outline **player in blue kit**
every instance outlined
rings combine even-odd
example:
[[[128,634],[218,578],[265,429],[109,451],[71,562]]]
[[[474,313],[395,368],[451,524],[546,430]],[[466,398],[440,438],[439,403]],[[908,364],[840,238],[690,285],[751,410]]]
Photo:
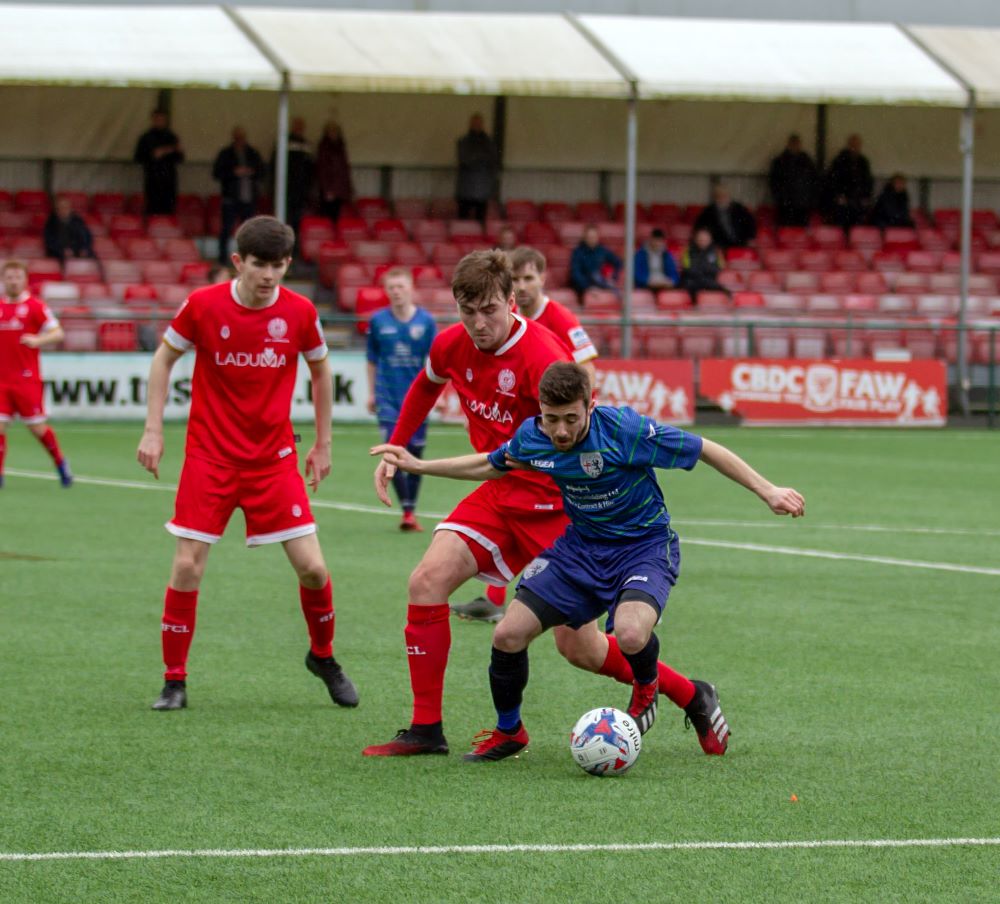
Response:
[[[422,370],[436,331],[435,321],[429,313],[415,304],[413,298],[414,289],[411,272],[404,268],[394,268],[386,273],[383,284],[390,303],[389,307],[375,312],[370,319],[367,350],[369,393],[368,410],[377,416],[383,441],[387,441],[393,432],[403,400],[414,379]],[[393,479],[393,485],[402,509],[401,531],[422,531],[415,514],[421,476],[397,471]],[[427,426],[426,422],[417,430],[406,449],[417,458],[423,457]]]
[[[758,495],[775,514],[804,515],[805,499],[794,489],[774,486],[726,447],[673,427],[659,424],[629,408],[596,406],[585,370],[570,362],[555,362],[544,372],[539,388],[541,416],[525,421],[510,441],[491,453],[419,462],[400,447],[382,445],[372,450],[398,466],[418,473],[472,480],[495,479],[518,467],[548,473],[560,488],[571,524],[555,544],[526,566],[513,603],[495,629],[489,674],[491,690],[498,717],[496,729],[481,736],[467,761],[491,761],[513,756],[528,744],[528,736],[520,718],[520,706],[528,678],[527,647],[535,637],[557,624],[578,628],[608,612],[607,632],[613,630],[636,678],[628,710],[644,734],[656,717],[658,639],[654,631],[680,569],[679,543],[653,469],[692,468],[701,460]],[[696,694],[685,710],[708,752],[725,753],[729,731],[712,684],[695,680]]]

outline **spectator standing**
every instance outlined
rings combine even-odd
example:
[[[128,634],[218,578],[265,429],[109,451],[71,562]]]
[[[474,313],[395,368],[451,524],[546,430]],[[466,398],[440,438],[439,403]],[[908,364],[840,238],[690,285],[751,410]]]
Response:
[[[651,289],[672,288],[678,284],[680,279],[675,260],[666,246],[665,234],[661,229],[657,228],[652,231],[648,240],[634,253],[634,288]]]
[[[343,205],[350,202],[354,195],[350,164],[346,144],[339,126],[336,122],[328,122],[325,128],[323,137],[318,145],[316,161],[316,176],[319,187],[321,212],[335,224],[338,222]]]
[[[713,190],[713,202],[702,211],[693,225],[693,230],[708,229],[715,244],[724,249],[732,247],[744,247],[756,236],[757,228],[755,219],[747,207],[738,202],[733,201],[729,190],[725,185],[719,184]]]
[[[616,281],[621,271],[622,261],[615,253],[601,243],[598,229],[595,224],[588,224],[585,228],[581,240],[572,253],[570,264],[570,284],[581,294],[590,288],[616,289]]]
[[[218,153],[213,166],[213,178],[220,183],[221,204],[221,226],[219,238],[218,261],[225,266],[228,261],[228,250],[229,240],[236,226],[256,215],[260,181],[266,172],[260,153],[248,143],[245,130],[237,125],[232,132],[232,142]]]
[[[829,219],[846,230],[864,220],[872,199],[874,183],[868,159],[861,153],[862,141],[858,134],[851,134],[848,139],[845,148],[838,153],[827,170],[825,192],[827,201],[826,209]]]
[[[134,154],[134,162],[143,166],[144,178],[145,215],[173,215],[176,209],[177,187],[177,166],[184,161],[184,153],[177,135],[170,128],[167,112],[156,110],[151,115],[151,126],[138,140]]]
[[[915,224],[910,211],[910,203],[906,177],[901,173],[895,173],[886,184],[876,201],[871,216],[871,223],[881,228],[892,227],[914,228]]]
[[[291,122],[288,140],[286,190],[286,221],[298,238],[299,226],[303,215],[308,204],[313,185],[315,169],[312,152],[305,138],[305,120],[301,117],[294,117]],[[272,161],[272,173],[276,179],[277,165],[277,151]]]
[[[496,247],[500,250],[510,253],[518,247],[517,235],[513,227],[506,225],[500,229],[497,239]]]
[[[697,302],[697,293],[704,290],[727,291],[718,281],[719,274],[725,265],[724,253],[714,244],[710,230],[703,227],[694,231],[688,246],[682,257],[682,268],[681,287],[689,292],[693,302]]]
[[[469,131],[457,141],[457,158],[458,166],[456,190],[456,198],[458,205],[458,215],[460,219],[476,219],[481,222],[485,221],[488,201],[494,194],[498,170],[498,153],[492,138],[485,132],[483,118],[479,113],[470,118]]]
[[[44,226],[43,236],[47,256],[63,261],[69,257],[93,257],[91,231],[81,216],[75,212],[71,199],[64,196],[57,198],[55,208],[50,214]]]
[[[811,157],[803,149],[800,136],[793,134],[788,139],[785,150],[772,160],[769,175],[769,185],[776,208],[776,219],[779,226],[804,227],[808,225],[810,213],[816,206],[820,180],[818,171]]]

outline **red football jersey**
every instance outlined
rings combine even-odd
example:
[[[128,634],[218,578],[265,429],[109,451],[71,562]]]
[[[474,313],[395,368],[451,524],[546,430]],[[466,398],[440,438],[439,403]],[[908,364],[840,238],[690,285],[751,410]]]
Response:
[[[59,326],[58,320],[42,301],[25,292],[15,300],[0,297],[0,384],[11,385],[24,381],[40,381],[39,350],[22,344],[21,337],[26,334],[38,334]]]
[[[552,333],[516,315],[514,328],[507,342],[494,352],[483,352],[475,346],[462,324],[455,324],[440,332],[432,344],[426,365],[428,379],[440,384],[450,380],[461,401],[468,424],[471,444],[477,452],[491,452],[511,438],[519,426],[528,418],[539,414],[538,383],[547,366],[554,361],[569,360],[569,355]],[[530,471],[516,471],[503,479],[505,486],[504,501],[513,509],[542,510],[561,509],[561,497],[556,485],[543,474]]]
[[[537,312],[531,319],[552,331],[567,349],[576,363],[583,363],[598,357],[598,352],[586,330],[572,312],[562,304],[544,296]]]
[[[301,352],[308,361],[322,361],[328,350],[315,308],[309,299],[280,286],[268,307],[248,308],[239,301],[235,280],[195,290],[178,312],[163,338],[176,351],[196,350],[186,453],[221,464],[260,467],[272,465],[295,454],[290,412],[297,372],[297,357]]]

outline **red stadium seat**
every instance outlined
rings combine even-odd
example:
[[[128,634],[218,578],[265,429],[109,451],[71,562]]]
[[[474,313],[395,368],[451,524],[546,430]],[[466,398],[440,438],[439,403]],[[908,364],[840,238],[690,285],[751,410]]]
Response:
[[[117,240],[134,237],[145,237],[145,231],[142,220],[139,216],[128,214],[116,214],[111,216],[108,222],[109,234]]]
[[[564,246],[575,246],[581,239],[585,225],[583,222],[577,221],[560,223],[557,230],[560,243]]]
[[[381,287],[372,286],[359,288],[356,296],[354,312],[359,319],[356,324],[357,331],[362,335],[367,335],[370,317],[376,311],[388,306],[390,301]]]
[[[769,328],[765,327],[757,329],[754,336],[756,356],[763,358],[787,358],[791,356],[792,340],[792,334],[789,330],[781,328]]]
[[[207,284],[208,279],[208,274],[211,269],[211,265],[206,262],[188,262],[182,264],[181,273],[181,279],[183,283],[190,286]]]
[[[373,265],[392,263],[392,247],[388,242],[366,241],[354,241],[350,243],[352,252],[355,258],[363,263]]]
[[[831,225],[821,225],[811,229],[811,235],[816,246],[821,249],[834,251],[845,248],[846,243],[846,239],[843,231],[840,227]]]
[[[857,280],[857,274],[853,272],[848,272],[835,271],[820,274],[820,287],[823,293],[838,293],[843,294],[855,291]]]
[[[543,202],[540,206],[540,215],[543,220],[549,223],[554,224],[570,221],[574,219],[573,211],[570,205],[564,202]]]
[[[796,329],[791,332],[791,356],[798,359],[821,359],[825,357],[826,353],[827,333],[822,330]]]
[[[169,238],[161,241],[161,251],[167,260],[180,263],[197,262],[201,260],[201,256],[197,246],[191,238]]]
[[[832,266],[832,256],[830,252],[826,250],[804,250],[799,255],[798,268],[805,271],[822,272],[830,270]]]
[[[776,236],[779,247],[788,249],[801,250],[811,248],[813,243],[808,231],[804,228],[800,227],[787,227],[780,227],[777,231]]]
[[[370,236],[368,226],[365,220],[360,218],[342,216],[337,224],[337,231],[340,237],[348,242],[363,241],[367,240]]]
[[[177,220],[184,234],[190,237],[200,236],[206,234],[206,206],[204,201],[201,197],[196,195],[187,194],[178,196],[177,203]]]
[[[595,316],[607,313],[618,313],[621,309],[621,300],[617,293],[609,290],[592,288],[584,291],[582,303],[585,314]]]
[[[740,291],[746,287],[747,279],[746,273],[740,270],[724,269],[719,274],[718,280],[719,284],[730,291]]]
[[[959,273],[951,272],[943,272],[929,274],[928,281],[928,288],[931,293],[958,293],[960,289],[960,284],[961,278]]]
[[[861,293],[881,294],[889,292],[889,285],[883,273],[879,272],[860,272],[857,276],[856,290]]]
[[[447,284],[439,267],[435,265],[422,264],[413,267],[413,275],[414,285],[419,288],[446,288]]]
[[[431,256],[433,262],[441,266],[449,265],[453,267],[460,261],[463,255],[462,251],[457,245],[450,243],[442,243],[434,246]]]
[[[856,226],[851,228],[848,237],[850,247],[858,250],[875,252],[882,248],[882,236],[881,232],[878,228],[869,226]]]
[[[576,207],[576,219],[585,222],[599,222],[608,220],[608,210],[605,204],[600,201],[584,201],[578,203]]]
[[[537,220],[540,215],[539,208],[533,201],[524,199],[513,199],[505,202],[505,212],[506,218],[515,223],[522,223]]]
[[[146,226],[146,232],[149,237],[155,239],[167,239],[184,238],[184,233],[176,216],[169,216],[155,215],[148,218]]]
[[[763,295],[758,292],[736,292],[733,296],[733,304],[734,308],[762,308],[765,303]]]
[[[162,283],[173,283],[178,282],[180,278],[181,264],[177,262],[156,260],[142,262],[141,267],[143,282],[151,284]]]
[[[524,224],[523,235],[523,241],[528,244],[535,246],[556,243],[558,238],[555,229],[549,223],[533,221]]]
[[[842,310],[853,313],[876,313],[878,310],[878,298],[874,295],[870,294],[852,293],[843,297],[842,302]]]
[[[940,264],[940,269],[947,273],[958,273],[961,268],[961,254],[956,251],[947,251],[942,254]]]
[[[98,350],[106,352],[136,351],[137,347],[138,334],[136,324],[131,321],[106,321],[99,324],[97,328],[97,344]]]
[[[125,287],[123,297],[123,301],[153,301],[158,300],[158,294],[154,286],[147,284],[130,284]]]
[[[13,198],[15,210],[30,213],[35,213],[48,214],[50,210],[50,200],[48,194],[43,190],[20,190],[15,192]]]
[[[12,257],[28,261],[36,261],[46,259],[47,253],[42,238],[37,235],[22,235],[11,236],[8,243]]]
[[[430,200],[428,207],[428,216],[432,218],[450,220],[457,217],[458,209],[457,202],[452,198],[439,198]]]
[[[919,229],[916,233],[918,245],[921,249],[928,251],[949,251],[952,247],[952,240],[938,230],[932,229]]]
[[[162,252],[157,242],[150,238],[144,237],[123,238],[121,243],[128,259],[142,261],[162,260]]]
[[[906,267],[910,272],[929,273],[937,272],[940,268],[943,252],[936,252],[920,250],[912,250],[905,255]]]
[[[644,330],[644,343],[646,355],[651,358],[666,359],[678,357],[680,349],[680,339],[675,327],[651,327]]]
[[[897,272],[905,270],[905,262],[902,254],[895,252],[890,252],[876,251],[872,258],[872,268],[877,271],[884,272]]]
[[[422,246],[414,242],[404,241],[400,241],[393,245],[391,251],[393,261],[400,265],[414,267],[427,263],[428,255]]]
[[[878,298],[878,309],[879,313],[893,316],[906,316],[912,313],[914,309],[914,297],[906,295],[884,294]]]
[[[70,258],[64,264],[64,278],[77,284],[88,283],[102,283],[102,275],[100,266],[96,260],[84,258]]]
[[[782,286],[781,274],[767,270],[748,273],[746,288],[750,291],[762,292],[775,291],[780,291]]]
[[[359,197],[352,203],[359,217],[370,223],[390,218],[392,213],[386,201],[380,197]]]
[[[806,299],[805,295],[800,295],[777,292],[770,292],[763,294],[765,310],[771,313],[784,315],[797,313],[804,310]]]
[[[798,262],[799,254],[797,250],[782,248],[776,248],[764,251],[763,256],[763,265],[767,270],[775,272],[786,272],[798,269]]]
[[[421,243],[426,247],[438,243],[448,242],[448,228],[446,223],[440,220],[425,219],[413,222],[411,229],[414,241]]]
[[[868,270],[868,265],[863,256],[859,251],[851,249],[847,249],[834,252],[833,261],[833,268],[837,270],[844,271],[860,272]]]
[[[700,327],[679,327],[678,332],[681,356],[685,358],[696,358],[713,357],[718,346],[718,333],[715,329]]]
[[[806,297],[806,311],[811,315],[817,315],[838,314],[842,309],[843,302],[841,296],[834,294],[824,293],[810,295]]]
[[[897,274],[893,283],[893,291],[898,294],[918,294],[928,291],[929,285],[929,278],[928,274],[921,272],[902,272]]]
[[[726,253],[726,265],[728,269],[744,271],[761,269],[761,265],[759,257],[755,249],[749,248],[731,248]]]
[[[372,227],[373,236],[377,241],[396,242],[405,242],[409,240],[409,235],[402,221],[398,219],[390,218],[384,218],[375,221]]]
[[[697,293],[696,300],[696,307],[700,313],[728,313],[732,306],[732,301],[729,295],[724,292],[703,290]]]
[[[663,227],[669,225],[681,218],[681,209],[677,204],[669,203],[654,203],[649,206],[649,212],[651,221]]]
[[[784,288],[786,292],[807,294],[817,292],[820,287],[820,281],[819,274],[803,271],[793,271],[785,274],[784,281]]]
[[[425,199],[417,198],[405,198],[395,200],[393,205],[395,216],[402,221],[421,219],[427,217],[428,211],[428,206]]]
[[[918,316],[939,318],[952,316],[958,312],[958,299],[951,295],[937,294],[917,295],[916,302],[916,312]]]

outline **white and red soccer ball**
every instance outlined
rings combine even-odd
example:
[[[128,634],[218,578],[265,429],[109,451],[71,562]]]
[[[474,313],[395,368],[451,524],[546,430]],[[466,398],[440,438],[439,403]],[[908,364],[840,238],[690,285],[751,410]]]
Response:
[[[585,771],[593,775],[604,776],[622,775],[635,764],[641,749],[641,734],[635,721],[623,711],[609,707],[592,710],[581,716],[572,730],[570,741],[570,750],[575,762]]]

